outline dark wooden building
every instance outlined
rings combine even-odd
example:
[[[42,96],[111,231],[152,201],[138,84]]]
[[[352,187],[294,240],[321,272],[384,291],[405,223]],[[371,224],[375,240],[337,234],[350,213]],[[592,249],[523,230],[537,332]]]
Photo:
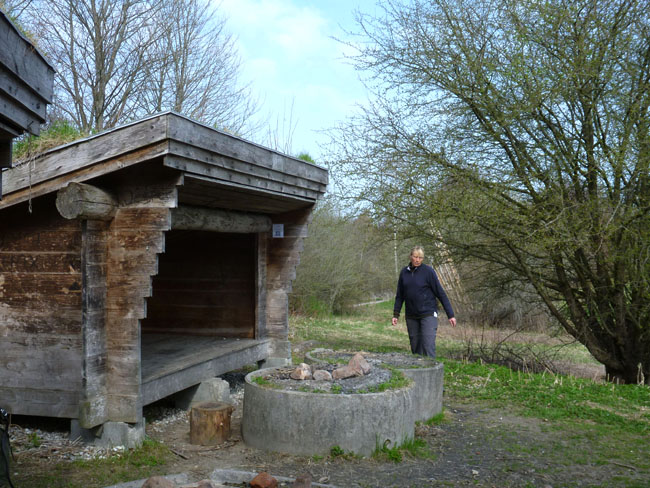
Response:
[[[46,105],[52,101],[54,70],[40,54],[36,48],[26,39],[0,9],[0,199],[2,195],[2,170],[12,166],[12,140],[26,132],[37,136],[40,131],[40,124],[45,121]]]
[[[326,189],[327,170],[226,134],[168,112],[51,150],[27,165],[19,165],[5,172],[4,197],[0,202],[0,400],[13,413],[75,419],[86,430],[108,422],[140,423],[143,406],[220,374],[262,360],[291,358],[288,337],[288,298],[313,206]]]

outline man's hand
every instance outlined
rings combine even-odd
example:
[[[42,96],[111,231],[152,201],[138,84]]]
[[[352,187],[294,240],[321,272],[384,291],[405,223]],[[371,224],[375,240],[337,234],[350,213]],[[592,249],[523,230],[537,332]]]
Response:
[[[456,319],[457,318],[453,317],[449,319],[449,323],[454,327],[456,326]]]
[[[398,319],[394,317],[392,319],[392,324],[393,326],[397,326],[398,322]]]

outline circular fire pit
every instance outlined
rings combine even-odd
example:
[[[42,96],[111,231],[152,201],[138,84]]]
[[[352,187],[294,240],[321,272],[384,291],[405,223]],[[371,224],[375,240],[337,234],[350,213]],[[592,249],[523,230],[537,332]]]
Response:
[[[298,391],[267,383],[257,378],[273,377],[281,368],[268,368],[249,373],[245,379],[244,402],[242,424],[242,435],[246,444],[261,449],[299,455],[329,454],[331,447],[337,446],[343,450],[365,456],[372,454],[377,447],[399,445],[414,436],[415,412],[413,383],[401,388],[375,393],[354,393],[348,394],[320,393],[318,389],[311,391]]]
[[[393,352],[395,353],[363,353],[368,358],[373,358],[399,370],[407,377],[414,381],[413,406],[415,413],[415,421],[426,421],[442,412],[442,403],[444,368],[443,364],[428,357]],[[354,353],[343,351],[334,351],[330,349],[314,349],[306,354],[306,361],[312,364],[322,364],[334,361],[347,361]]]

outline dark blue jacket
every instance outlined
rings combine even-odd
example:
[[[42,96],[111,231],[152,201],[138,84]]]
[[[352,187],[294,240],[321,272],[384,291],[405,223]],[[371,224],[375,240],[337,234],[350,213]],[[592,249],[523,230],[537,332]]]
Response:
[[[423,264],[418,267],[414,267],[410,265],[401,270],[398,282],[394,308],[394,317],[399,317],[402,305],[405,301],[405,314],[407,318],[421,318],[432,315],[437,314],[437,299],[440,301],[449,319],[455,316],[449,300],[433,268],[427,265]]]

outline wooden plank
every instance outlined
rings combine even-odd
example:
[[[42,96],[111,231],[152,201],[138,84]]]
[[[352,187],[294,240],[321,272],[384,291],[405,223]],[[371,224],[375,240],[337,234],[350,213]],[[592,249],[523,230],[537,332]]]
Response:
[[[274,192],[257,188],[244,187],[225,181],[219,181],[209,177],[195,174],[186,174],[184,178],[184,185],[179,188],[179,202],[191,204],[190,199],[201,201],[200,205],[221,208],[232,208],[269,214],[286,213],[293,210],[310,207],[314,204],[314,199],[301,197],[294,195],[281,194]]]
[[[140,320],[144,318],[144,298],[152,293],[151,281],[157,270],[156,254],[164,249],[164,231],[169,228],[168,208],[120,208],[111,224],[107,263],[109,267],[107,280],[106,319],[107,354],[107,416],[112,421],[138,422],[141,417],[142,402],[140,384]],[[144,259],[131,259],[140,254]]]
[[[158,274],[153,281],[153,295],[147,302],[147,318],[142,321],[142,330],[164,332],[170,329],[175,331],[188,330],[208,334],[215,331],[237,330],[236,334],[245,337],[253,337],[255,332],[255,272],[256,246],[254,234],[217,233],[200,231],[183,231],[171,230],[166,237],[166,252],[161,255]]]
[[[262,232],[269,232],[271,229],[271,219],[266,215],[210,209],[199,207],[185,206],[182,206],[172,211],[172,229],[187,230],[201,230],[215,232],[255,233]]]
[[[327,172],[315,176],[322,176],[316,180],[311,178],[315,175],[303,170],[307,168],[312,169],[304,162],[293,164],[287,169],[285,164],[273,166],[272,161],[264,160],[257,162],[236,159],[194,146],[194,138],[189,143],[185,141],[179,142],[174,140],[170,141],[170,154],[179,158],[178,160],[192,160],[211,167],[220,168],[230,174],[240,174],[256,176],[262,184],[254,186],[262,187],[275,183],[281,185],[323,193],[327,184]]]
[[[0,269],[4,272],[27,273],[42,273],[46,272],[57,273],[80,273],[81,261],[79,254],[66,252],[31,252],[9,251],[0,250]]]
[[[292,281],[295,277],[295,270],[299,262],[304,239],[307,234],[306,230],[311,217],[311,209],[307,208],[297,211],[273,216],[274,223],[283,223],[289,236],[281,239],[269,239],[267,253],[267,277],[266,322],[268,336],[273,338],[271,349],[274,353],[282,353],[288,349],[287,343],[288,335],[288,295],[291,290]]]
[[[5,252],[10,251],[33,252],[69,252],[73,249],[79,249],[81,245],[81,234],[80,229],[76,230],[47,230],[34,232],[30,230],[16,230],[12,232],[3,232],[0,236],[0,250]]]
[[[327,170],[311,163],[284,155],[272,150],[243,140],[234,136],[220,132],[192,121],[176,114],[172,114],[169,123],[169,137],[177,141],[189,142],[194,146],[214,153],[276,171],[297,176],[317,182],[323,185],[327,185]]]
[[[246,168],[242,168],[238,171],[224,168],[220,166],[212,165],[176,155],[166,155],[164,164],[169,167],[174,168],[189,173],[211,178],[218,181],[226,182],[244,189],[258,189],[267,191],[279,195],[295,196],[315,201],[324,193],[325,187],[320,191],[305,188],[287,183],[274,181],[260,176],[253,173],[247,173]]]
[[[138,232],[146,230],[154,230],[169,229],[171,225],[170,211],[166,208],[131,207],[129,208],[123,208],[119,209],[119,218],[112,223],[111,232],[118,232],[122,235],[130,235],[134,232]]]
[[[13,193],[7,195],[6,184],[4,189],[5,194],[0,202],[0,210],[56,191],[72,182],[82,182],[117,170],[125,167],[135,165],[143,161],[150,160],[162,155],[166,150],[166,144],[164,142],[143,148],[121,156],[116,160],[111,160],[95,164],[79,169],[72,168],[65,174],[56,174],[42,175],[42,182],[29,185],[29,164],[18,165],[9,170],[5,171],[5,174],[13,172]],[[49,153],[44,153],[40,166],[51,164],[47,157]],[[47,175],[52,180],[46,180]]]
[[[6,121],[10,121],[23,131],[28,131],[37,136],[40,132],[40,124],[46,121],[35,114],[27,109],[28,108],[19,103],[11,97],[0,91],[0,118]]]
[[[4,69],[10,72],[29,86],[32,91],[40,96],[44,102],[50,102],[52,98],[54,70],[33,45],[17,30],[4,13],[0,11],[0,34],[2,38],[3,48],[0,52],[0,63],[4,65]]]
[[[107,365],[106,308],[108,266],[107,265],[109,222],[95,221],[84,221],[81,257],[82,261],[82,344],[82,369],[83,385],[79,413],[79,422],[82,428],[92,428],[108,420],[107,397]]]
[[[29,187],[31,182],[33,195],[40,189],[39,184],[55,178],[58,184],[53,187],[48,187],[48,191],[58,190],[71,181],[79,182],[154,158],[167,152],[169,145],[165,142],[166,122],[165,116],[157,116],[140,123],[123,126],[46,152],[38,156],[32,164],[18,164],[13,168],[5,172],[4,189],[6,199],[12,193]],[[61,178],[74,172],[74,178]]]
[[[215,338],[152,334],[143,334],[142,389],[143,404],[148,404],[226,372],[238,369],[246,365],[253,364],[267,357],[268,341],[249,339],[232,340],[220,338]]]
[[[69,335],[79,334],[81,329],[81,315],[79,303],[74,306],[58,305],[56,300],[40,301],[30,300],[11,301],[2,297],[0,304],[0,337],[21,336],[31,337],[34,343],[39,344],[38,339],[47,337],[51,334],[64,336]]]
[[[41,122],[45,120],[47,103],[43,98],[37,95],[25,85],[22,80],[18,81],[16,77],[5,70],[0,70],[0,93],[10,94],[10,96],[27,110],[33,114],[33,119]]]
[[[267,251],[268,233],[259,233],[256,237],[257,258],[256,261],[256,278],[255,321],[256,326],[255,337],[259,339],[265,338],[267,334],[266,319],[266,305],[267,299],[266,295],[267,289]]]
[[[177,198],[178,187],[183,184],[184,178],[183,174],[161,166],[161,161],[151,161],[131,168],[127,171],[121,173],[125,175],[119,183],[118,192],[118,198],[121,207],[136,208],[177,208]]]
[[[81,352],[78,348],[63,347],[59,345],[47,347],[34,348],[29,346],[21,346],[5,338],[0,344],[0,385],[7,388],[22,387],[45,390],[71,391],[78,392],[81,388]]]
[[[7,388],[0,385],[0,398],[2,398],[3,406],[8,412],[18,415],[27,415],[66,418],[76,418],[78,414],[79,404],[79,393],[74,391],[48,390],[33,389],[26,387],[17,387]]]

